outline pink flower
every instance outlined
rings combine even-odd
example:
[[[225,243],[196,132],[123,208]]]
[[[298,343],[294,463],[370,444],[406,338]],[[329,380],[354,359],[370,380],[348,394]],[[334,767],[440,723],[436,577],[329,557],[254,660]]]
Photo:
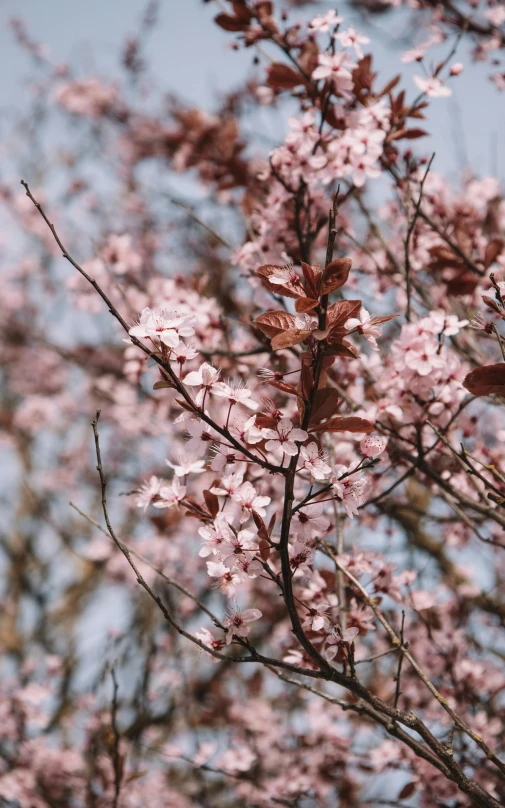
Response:
[[[315,442],[312,442],[306,446],[302,446],[300,450],[300,455],[303,460],[303,468],[309,471],[314,480],[323,480],[331,474],[331,468],[325,461]]]
[[[193,326],[196,319],[194,316],[189,314],[181,315],[160,309],[156,309],[152,310],[146,307],[142,312],[138,325],[134,326],[129,330],[129,334],[139,339],[145,338],[158,339],[165,345],[171,348],[177,347],[181,337],[186,337],[193,336],[195,332]]]
[[[137,494],[136,501],[137,507],[143,507],[145,513],[149,504],[154,503],[159,496],[159,494],[162,482],[159,478],[153,475],[148,482],[144,482]]]
[[[205,460],[200,460],[193,456],[188,456],[184,451],[178,453],[179,464],[173,464],[168,460],[165,461],[168,466],[172,468],[177,476],[180,477],[186,476],[190,474],[199,474],[204,472]]]
[[[361,59],[363,58],[363,52],[360,46],[362,44],[368,44],[371,40],[366,36],[358,34],[351,25],[347,30],[337,33],[334,38],[340,42],[341,46],[345,48],[354,47],[357,56]]]
[[[214,521],[212,526],[207,525],[198,529],[198,533],[205,540],[199,552],[199,556],[205,558],[212,554],[216,555],[225,542],[229,541],[233,535],[231,530],[223,515],[219,514]]]
[[[265,507],[270,504],[271,498],[267,496],[262,496],[258,495],[255,488],[250,482],[245,482],[240,487],[234,496],[235,501],[242,506],[244,515],[243,522],[251,514],[253,510],[262,517],[266,516],[266,512]]]
[[[453,64],[450,69],[450,74],[451,76],[455,76],[459,75],[463,72],[464,68],[463,64],[458,62]]]
[[[243,745],[227,750],[218,761],[219,768],[235,773],[248,771],[252,766],[257,756],[249,747]]]
[[[387,444],[387,439],[377,435],[366,435],[360,443],[360,450],[364,456],[371,458],[376,457],[383,453]]]
[[[354,627],[348,628],[344,630],[341,627],[337,626],[332,633],[326,639],[326,647],[322,654],[329,662],[336,656],[339,646],[352,642],[359,635],[359,629]]]
[[[232,598],[235,596],[237,587],[240,583],[240,576],[235,573],[221,561],[207,561],[207,567],[208,575],[218,579],[217,584],[221,593]]]
[[[316,503],[306,505],[303,509],[297,511],[293,518],[292,523],[293,532],[299,538],[308,540],[314,535],[323,535],[329,528],[329,521],[326,517],[322,516],[323,510],[323,504]]]
[[[205,628],[201,628],[200,630],[195,632],[195,637],[206,646],[210,649],[217,652],[221,652],[224,646],[223,640],[215,638],[209,630]],[[218,663],[220,660],[211,654],[209,654],[214,663]]]
[[[265,445],[266,451],[276,452],[280,450],[285,454],[292,456],[297,455],[298,451],[295,441],[305,441],[308,437],[308,432],[299,428],[295,428],[289,418],[284,417],[279,420],[276,429],[264,428],[262,431],[264,437],[269,439]]]
[[[186,429],[189,435],[191,436],[186,445],[187,451],[192,455],[200,456],[204,455],[210,443],[214,440],[215,436],[214,430],[206,423],[201,420],[193,419],[186,422]]]
[[[356,64],[350,62],[349,58],[346,53],[342,52],[333,55],[325,53],[318,54],[318,67],[313,71],[312,76],[313,80],[326,79],[331,80],[336,90],[345,98],[349,97],[349,92],[353,89],[352,72]]]
[[[221,473],[225,470],[227,472],[232,472],[236,462],[241,462],[246,461],[247,458],[240,452],[230,446],[222,444],[213,448],[215,454],[211,463],[211,469]]]
[[[200,367],[198,371],[192,371],[185,376],[184,380],[184,384],[191,386],[201,386],[208,389],[216,383],[221,372],[206,362],[204,362]]]
[[[246,637],[249,635],[251,628],[248,624],[261,618],[262,614],[260,610],[256,609],[248,609],[244,611],[236,610],[229,613],[223,622],[226,629],[226,645],[230,644],[234,635],[241,637]]]
[[[230,434],[236,439],[243,443],[252,445],[260,442],[263,438],[262,431],[255,426],[256,419],[256,415],[252,415],[249,419],[245,420],[239,418],[234,420],[229,429]]]
[[[363,334],[374,350],[378,351],[378,348],[376,338],[380,336],[382,332],[381,328],[377,323],[375,318],[369,314],[367,310],[362,306],[359,313],[359,318],[351,318],[346,321],[345,328],[349,330],[349,334],[355,331],[360,334]]]
[[[297,538],[293,545],[290,545],[289,549],[290,565],[294,573],[309,575],[312,573],[310,568],[313,562],[314,549],[308,540]]]
[[[175,475],[170,486],[162,486],[159,492],[159,498],[153,503],[155,507],[160,509],[165,508],[170,508],[177,505],[181,501],[184,499],[186,492],[186,488],[180,484],[179,478]]]
[[[420,376],[427,376],[435,369],[440,368],[444,366],[444,360],[439,354],[439,343],[420,337],[411,342],[407,349],[404,356],[405,365],[409,368],[416,371]]]
[[[258,403],[251,399],[251,391],[246,388],[244,382],[240,381],[233,386],[222,382],[217,382],[214,386],[212,391],[214,395],[226,398],[231,405],[240,403],[252,410],[256,410],[258,407]]]
[[[240,489],[243,483],[243,473],[230,473],[222,478],[221,483],[221,487],[217,486],[210,489],[212,493],[218,496],[234,496]]]
[[[419,76],[414,76],[414,82],[420,91],[431,97],[447,97],[451,95],[453,91],[449,88],[444,86],[440,79],[433,77],[424,78]]]
[[[344,21],[342,17],[338,16],[335,10],[331,10],[323,15],[316,15],[309,24],[309,28],[320,33],[329,32],[329,28],[337,25]]]
[[[317,606],[309,609],[309,613],[302,625],[302,628],[309,628],[313,631],[317,632],[323,629],[329,624],[329,620],[327,612],[329,605],[326,603],[322,603]]]

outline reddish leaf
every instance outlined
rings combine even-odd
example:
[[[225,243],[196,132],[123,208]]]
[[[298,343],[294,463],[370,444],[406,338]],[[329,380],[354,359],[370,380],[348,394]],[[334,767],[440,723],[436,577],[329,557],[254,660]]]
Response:
[[[298,313],[302,313],[307,312],[313,309],[318,305],[319,301],[316,299],[306,297],[297,299],[295,305],[295,309]]]
[[[191,407],[185,400],[178,398],[174,400],[181,408],[192,413],[196,412],[195,411],[194,407]]]
[[[499,238],[495,238],[487,244],[485,251],[484,262],[484,266],[486,270],[494,263],[496,259],[501,253],[503,249],[504,245],[503,240]]]
[[[268,534],[266,526],[261,516],[253,509],[252,512],[253,519],[255,523],[258,532],[258,536],[262,539],[268,540]]]
[[[377,93],[377,97],[381,97],[390,93],[393,88],[399,83],[401,76],[399,74],[389,81],[379,93]]]
[[[312,332],[309,330],[294,329],[296,330],[286,331],[279,334],[272,338],[271,346],[274,351],[293,346],[299,344],[307,339],[307,338]]]
[[[259,316],[253,321],[261,331],[270,337],[274,337],[278,334],[280,334],[295,327],[295,316],[282,310],[271,310]]]
[[[362,305],[362,300],[342,300],[332,305],[328,310],[328,324],[332,330],[336,327],[344,324],[348,319],[357,317]]]
[[[291,89],[305,83],[302,75],[297,71],[288,65],[281,63],[274,63],[267,68],[267,84],[274,89]]]
[[[214,22],[219,26],[225,30],[229,32],[238,32],[242,31],[246,27],[248,23],[237,18],[233,16],[229,15],[223,13],[218,15],[214,18]]]
[[[336,390],[331,388],[327,388],[322,390],[318,390],[315,395],[309,425],[315,424],[324,419],[330,417],[336,413],[339,402],[338,394]]]
[[[453,278],[447,281],[446,288],[448,296],[460,296],[470,294],[473,292],[478,285],[479,281],[479,277],[469,272],[467,273],[459,273]]]
[[[270,545],[268,540],[264,538],[261,538],[259,544],[259,554],[263,561],[268,562],[270,555]]]
[[[368,420],[355,416],[347,416],[339,417],[337,416],[327,421],[326,423],[318,425],[309,429],[310,433],[329,432],[342,432],[365,433],[369,433],[374,430],[374,425]]]
[[[321,287],[322,285],[321,294],[327,294],[343,286],[347,281],[352,263],[350,259],[346,258],[340,258],[333,261],[325,267],[322,278]]]
[[[486,396],[494,393],[502,395],[505,395],[505,362],[478,368],[477,368],[468,373],[463,381],[463,386],[472,394],[476,396]]]
[[[325,349],[325,354],[332,357],[340,356],[344,358],[357,358],[359,355],[359,351],[350,343],[344,340],[340,340],[332,344]]]
[[[210,490],[204,490],[203,493],[204,498],[207,508],[213,519],[215,519],[219,512],[219,501],[217,495],[213,494]]]
[[[302,261],[301,265],[306,284],[306,289],[309,296],[313,298],[318,298],[318,284],[321,273],[319,268],[310,265]]]
[[[272,284],[269,279],[273,275],[279,270],[283,269],[282,267],[267,264],[262,266],[255,270],[254,274],[261,278],[266,288],[273,293],[287,297],[296,299],[304,296],[304,292],[301,284],[288,283],[284,284]]]
[[[409,798],[416,790],[416,783],[411,782],[406,784],[398,795],[398,799],[401,800]]]

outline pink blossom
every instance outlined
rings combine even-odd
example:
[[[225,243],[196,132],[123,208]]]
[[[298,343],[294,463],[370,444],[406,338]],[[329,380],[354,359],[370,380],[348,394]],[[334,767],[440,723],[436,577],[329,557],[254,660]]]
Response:
[[[312,76],[313,80],[326,79],[331,80],[337,92],[346,98],[353,87],[352,74],[355,64],[350,61],[346,53],[341,52],[334,55],[323,53],[318,54],[318,67],[313,71]]]
[[[221,382],[217,382],[213,387],[212,391],[214,395],[226,398],[231,405],[239,403],[252,410],[256,410],[258,408],[258,404],[251,397],[251,391],[246,387],[244,382],[240,381],[232,385],[234,386]]]
[[[362,440],[360,444],[360,450],[364,456],[371,458],[378,456],[384,452],[387,444],[387,439],[378,435],[366,435]]]
[[[170,508],[179,504],[184,499],[186,492],[186,488],[182,486],[178,477],[174,476],[172,483],[161,487],[159,493],[159,498],[153,503],[155,508]]]
[[[306,446],[302,446],[300,450],[300,455],[303,460],[303,468],[309,471],[314,480],[323,480],[331,474],[331,468],[324,460],[324,458],[315,442],[311,442]]]
[[[307,540],[311,538],[315,535],[324,535],[329,527],[329,520],[323,516],[323,504],[316,503],[306,505],[295,513],[292,522],[292,528],[294,533],[298,538]]]
[[[212,387],[218,380],[220,373],[220,371],[205,361],[200,367],[198,371],[192,371],[185,376],[184,380],[184,384],[191,386],[201,386],[208,389]]]
[[[440,79],[433,77],[424,78],[419,76],[414,76],[414,82],[420,91],[432,97],[447,97],[452,94],[452,90],[444,85]]]
[[[138,493],[136,499],[136,505],[143,508],[145,513],[149,504],[155,502],[159,495],[162,482],[159,478],[153,475],[150,479],[143,484]]]
[[[308,439],[308,433],[304,430],[295,427],[289,418],[283,416],[279,421],[275,429],[265,428],[262,431],[264,437],[268,439],[265,445],[266,451],[276,452],[280,451],[290,456],[294,456],[298,454],[298,448],[295,441],[300,442]]]
[[[371,41],[367,36],[358,34],[351,25],[346,31],[342,31],[336,34],[335,35],[335,39],[339,41],[341,46],[345,48],[353,47],[359,59],[363,59],[363,52],[361,48],[361,44],[367,44]]]
[[[464,68],[463,64],[459,62],[457,62],[452,65],[450,69],[450,74],[451,76],[455,76],[459,75],[463,72]]]
[[[178,455],[178,464],[173,464],[168,460],[166,460],[167,465],[174,470],[175,474],[179,477],[186,476],[190,474],[198,474],[203,473],[205,461],[198,459],[193,455],[188,455],[182,450]]]
[[[318,32],[323,33],[329,31],[330,27],[338,26],[343,21],[343,17],[340,17],[335,10],[331,10],[323,15],[317,15],[309,22],[309,28]]]
[[[253,510],[262,517],[266,516],[266,512],[265,507],[270,504],[271,500],[270,496],[264,496],[258,495],[255,488],[250,482],[244,482],[234,495],[235,501],[242,507],[244,516],[246,518],[251,515]]]
[[[193,336],[195,332],[193,326],[195,322],[195,316],[187,314],[181,315],[164,310],[158,309],[152,310],[146,307],[142,312],[138,326],[130,327],[129,334],[139,339],[145,338],[158,339],[165,345],[171,348],[177,347],[181,337],[186,337]]]
[[[329,606],[328,603],[320,603],[318,606],[310,608],[307,618],[303,621],[302,628],[309,628],[315,632],[321,631],[321,630],[329,625],[328,610]]]
[[[241,611],[237,609],[229,613],[225,618],[223,622],[226,629],[226,644],[229,645],[232,641],[234,635],[241,637],[247,637],[252,627],[248,624],[261,618],[262,614],[260,610],[256,609],[248,609]]]
[[[221,593],[232,598],[236,595],[237,587],[240,583],[240,577],[226,566],[222,561],[206,561],[207,567],[208,575],[218,579],[217,584]]]
[[[186,429],[189,435],[191,436],[186,445],[186,451],[191,455],[201,456],[205,454],[209,445],[215,438],[215,432],[207,423],[201,420],[193,419],[186,422]]]

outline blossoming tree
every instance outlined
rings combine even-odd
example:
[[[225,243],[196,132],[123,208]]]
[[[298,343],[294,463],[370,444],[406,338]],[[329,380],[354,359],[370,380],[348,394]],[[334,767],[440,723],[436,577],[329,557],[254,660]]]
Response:
[[[5,462],[4,601],[0,627],[3,655],[0,796],[5,806],[106,808],[226,806],[501,806],[505,799],[504,619],[505,435],[505,201],[497,178],[466,174],[454,188],[423,144],[423,120],[430,103],[444,104],[463,68],[456,50],[471,38],[476,59],[491,56],[497,90],[505,84],[500,61],[505,42],[505,14],[500,3],[421,2],[407,12],[426,36],[401,58],[420,63],[414,84],[373,71],[373,27],[356,30],[342,9],[320,13],[313,3],[293,3],[286,12],[267,0],[224,0],[216,5],[215,23],[254,57],[252,76],[211,114],[161,96],[156,107],[147,67],[149,34],[157,22],[157,5],[150,3],[137,34],[123,48],[124,83],[74,74],[70,66],[55,65],[19,21],[13,30],[37,68],[37,94],[17,149],[24,187],[3,183],[4,216],[22,232],[3,246],[6,270],[2,284],[2,450]],[[286,130],[270,147],[243,126],[257,106],[286,115]],[[34,136],[57,115],[63,138],[58,165],[45,157],[56,150]],[[367,15],[404,13],[401,2],[355,3]],[[181,173],[203,202],[181,202],[171,190]],[[430,48],[445,46],[445,58],[432,66]],[[382,201],[373,206],[368,190],[376,184]]]

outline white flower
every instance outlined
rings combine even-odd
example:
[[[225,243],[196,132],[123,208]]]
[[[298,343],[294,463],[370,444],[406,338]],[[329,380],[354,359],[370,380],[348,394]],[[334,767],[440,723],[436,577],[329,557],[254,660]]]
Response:
[[[367,36],[358,34],[354,28],[351,25],[347,30],[337,33],[334,38],[340,42],[341,46],[345,48],[354,47],[357,56],[361,59],[363,58],[363,52],[360,46],[362,44],[367,44],[371,41]]]
[[[230,434],[236,439],[244,443],[252,445],[260,442],[263,438],[262,431],[255,426],[256,415],[253,415],[246,420],[242,419],[235,419],[229,429]]]
[[[221,593],[229,597],[233,597],[236,593],[236,589],[240,582],[240,576],[233,572],[221,561],[216,562],[208,560],[207,565],[208,576],[220,579],[217,583]]]
[[[280,450],[285,454],[292,456],[297,455],[298,451],[295,441],[305,441],[308,437],[308,432],[299,428],[295,428],[289,418],[283,416],[279,421],[275,429],[264,428],[262,431],[264,437],[268,438],[265,448],[269,451],[275,452]]]
[[[232,532],[227,522],[222,514],[218,514],[212,526],[207,525],[199,528],[198,533],[205,540],[199,552],[199,556],[204,558],[210,555],[217,555],[221,547],[232,538]]]

